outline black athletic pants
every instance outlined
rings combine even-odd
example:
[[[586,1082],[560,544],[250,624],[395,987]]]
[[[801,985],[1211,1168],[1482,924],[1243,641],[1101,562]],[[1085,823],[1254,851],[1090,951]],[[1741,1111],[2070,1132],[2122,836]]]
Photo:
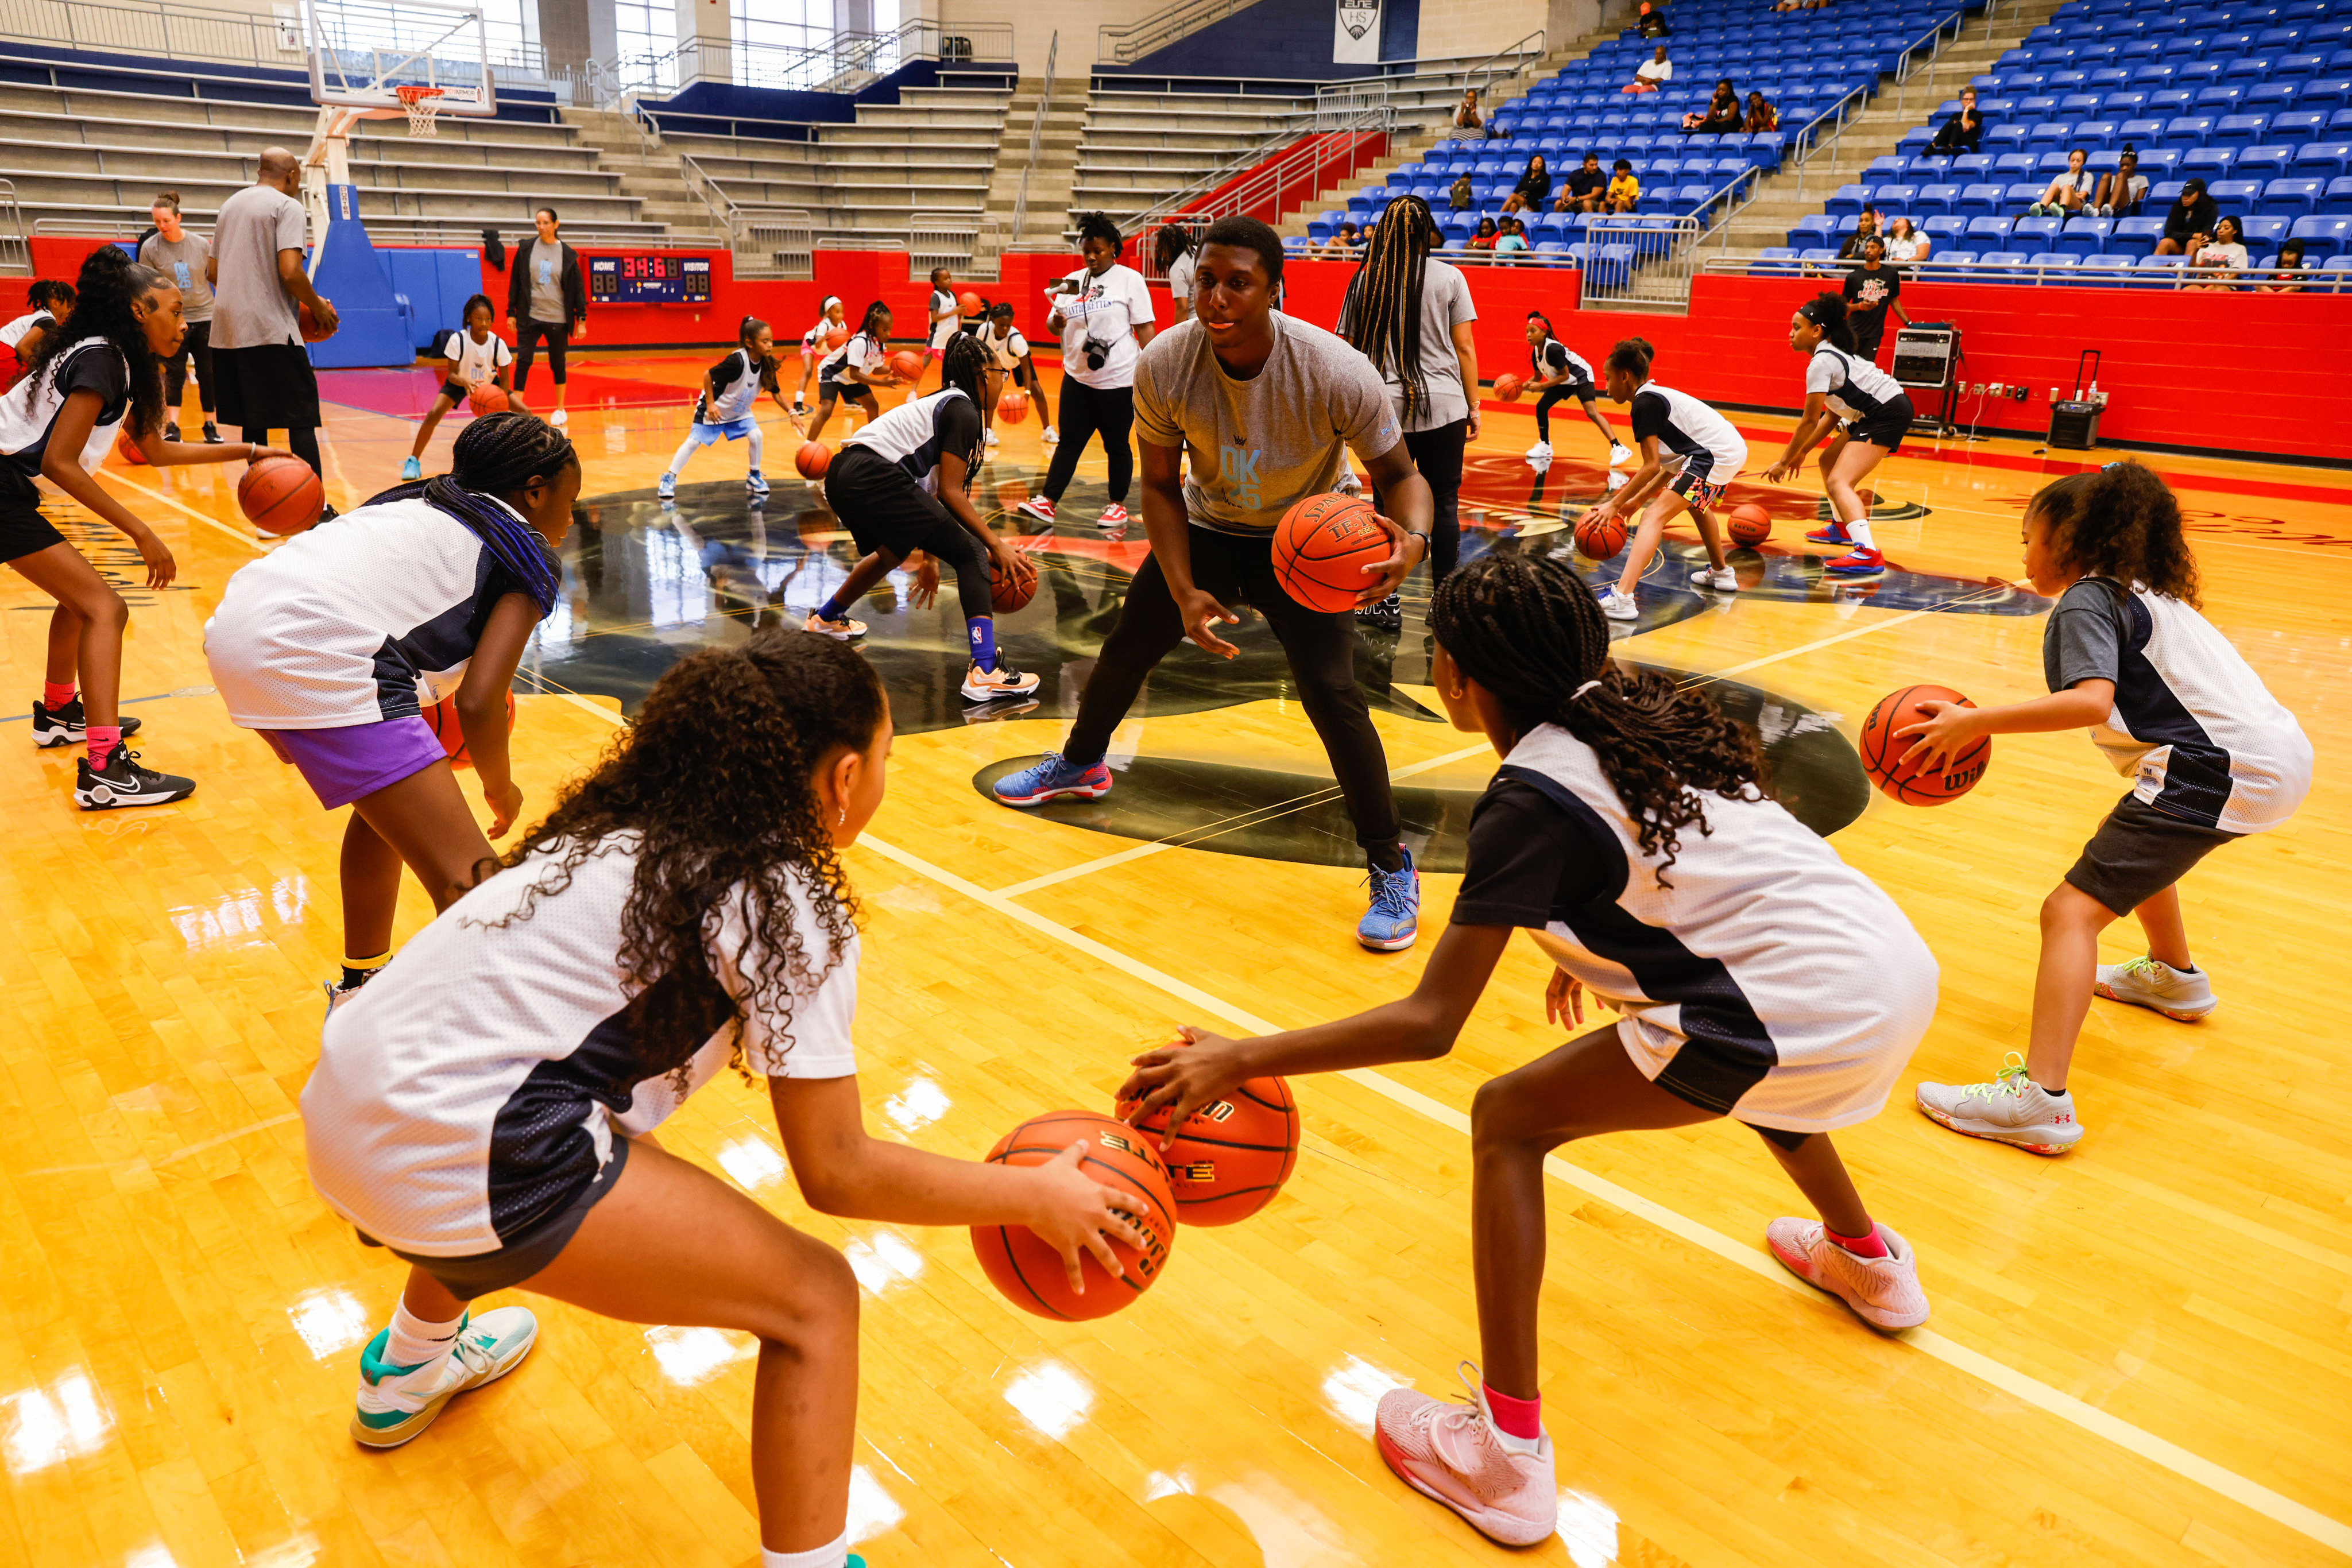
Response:
[[[1433,496],[1433,527],[1430,560],[1432,590],[1454,570],[1459,559],[1460,538],[1458,495],[1463,474],[1467,436],[1467,418],[1425,431],[1404,433],[1403,440],[1416,467],[1429,486]]]
[[[1089,437],[1099,433],[1106,451],[1109,499],[1123,506],[1132,480],[1133,458],[1130,437],[1133,414],[1132,386],[1101,390],[1088,386],[1066,371],[1060,389],[1057,427],[1059,440],[1044,487],[1045,499],[1057,503],[1072,480],[1077,462]]]
[[[1547,388],[1539,396],[1535,411],[1538,439],[1548,443],[1549,439],[1549,413],[1552,407],[1561,402],[1580,395],[1576,383],[1562,382]]]
[[[567,382],[566,355],[571,327],[569,322],[551,324],[532,319],[519,321],[513,383],[518,392],[525,389],[533,362],[538,343],[544,339],[553,382],[560,386]]]
[[[164,362],[166,419],[177,423],[190,361],[193,356],[198,383],[200,408],[208,418],[215,412],[215,376],[209,335],[211,321],[189,323],[179,353]]]
[[[323,467],[315,427],[288,428],[287,450],[304,461],[323,479]],[[241,431],[241,438],[250,444],[266,444],[268,433],[268,427],[244,426]]]
[[[1370,848],[1395,844],[1401,831],[1382,746],[1354,671],[1355,632],[1352,611],[1324,614],[1303,607],[1282,591],[1272,570],[1270,538],[1244,538],[1194,526],[1190,528],[1191,568],[1194,583],[1229,607],[1243,600],[1262,613],[1284,647],[1302,705],[1324,744],[1361,845]],[[1156,557],[1147,559],[1131,582],[1119,619],[1100,650],[1063,753],[1082,767],[1100,759],[1153,668],[1186,637],[1181,617]]]
[[[959,605],[967,621],[992,616],[992,562],[980,540],[901,467],[866,446],[845,446],[832,464],[824,481],[826,498],[863,553],[886,550],[901,561],[915,550],[926,550],[955,573]]]

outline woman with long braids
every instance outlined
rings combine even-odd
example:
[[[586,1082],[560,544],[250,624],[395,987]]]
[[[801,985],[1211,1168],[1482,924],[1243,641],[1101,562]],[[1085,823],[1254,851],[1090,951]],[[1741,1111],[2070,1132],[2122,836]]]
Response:
[[[176,579],[176,559],[152,530],[94,480],[93,472],[126,432],[148,463],[162,465],[248,461],[275,454],[249,443],[193,444],[166,439],[161,363],[176,352],[185,335],[180,290],[167,277],[133,262],[118,246],[93,250],[79,271],[78,304],[42,336],[21,381],[0,398],[0,559],[57,602],[48,624],[43,695],[33,706],[33,743],[44,749],[82,744],[73,794],[84,810],[166,804],[194,793],[194,780],[146,768],[122,743],[140,725],[119,713],[122,643],[131,612],[121,596],[41,512],[36,476],[46,477],[74,502],[128,538],[142,557],[149,590],[161,592]]]
[[[971,655],[960,689],[966,702],[982,703],[1032,695],[1040,677],[1014,670],[1000,656],[994,636],[992,566],[1011,581],[1034,585],[1035,565],[989,530],[968,497],[982,461],[987,352],[973,335],[959,332],[947,341],[940,390],[892,409],[849,438],[823,479],[826,500],[864,554],[829,601],[809,616],[804,630],[845,641],[866,630],[847,612],[877,580],[920,551],[912,606],[925,609],[936,601],[941,559],[953,570]]]
[[[1794,476],[1805,455],[1826,434],[1832,435],[1818,465],[1833,516],[1828,526],[1807,535],[1811,541],[1849,549],[1824,565],[1824,573],[1838,577],[1874,576],[1884,570],[1884,559],[1874,544],[1869,506],[1861,499],[1858,486],[1901,443],[1909,431],[1915,413],[1907,392],[1872,360],[1859,352],[1842,295],[1826,291],[1798,308],[1790,321],[1790,348],[1808,356],[1803,411],[1783,454],[1763,475],[1768,483],[1785,483]]]
[[[1453,570],[1460,554],[1459,497],[1466,443],[1479,434],[1479,414],[1473,392],[1480,382],[1472,324],[1477,317],[1466,279],[1459,269],[1429,255],[1443,240],[1429,206],[1416,196],[1391,199],[1374,225],[1366,256],[1341,304],[1338,329],[1382,374],[1414,466],[1430,486],[1433,499],[1431,587]],[[1357,612],[1360,620],[1392,630],[1402,625],[1401,597],[1392,594]]]
[[[569,529],[583,471],[569,439],[532,414],[507,412],[478,418],[455,440],[450,474],[385,490],[352,513],[297,536],[232,576],[205,634],[211,675],[236,725],[257,731],[331,811],[351,805],[340,861],[346,952],[341,979],[327,986],[331,1009],[387,962],[403,865],[413,871],[437,909],[446,909],[495,858],[422,707],[450,695],[499,837],[515,822],[521,804],[509,757],[509,685],[534,629],[554,606],[562,574],[554,551]]]
[[[1083,1172],[1084,1139],[1039,1166],[954,1160],[866,1134],[852,1037],[860,960],[856,901],[841,860],[881,805],[894,727],[878,677],[855,651],[782,627],[683,659],[656,683],[619,739],[488,878],[418,934],[376,981],[331,1015],[302,1103],[310,1179],[333,1212],[411,1266],[390,1322],[362,1349],[352,1437],[373,1449],[411,1442],[459,1395],[512,1372],[534,1345],[539,1323],[528,1307],[470,1311],[481,1297],[515,1287],[625,1322],[702,1324],[754,1335],[760,1347],[748,1427],[762,1568],[845,1568],[858,1385],[859,1286],[845,1257],[648,1134],[690,1095],[730,1066],[763,1076],[790,1166],[811,1209],[902,1226],[1025,1225],[1058,1249],[1077,1289],[1082,1249],[1120,1275],[1108,1239],[1145,1244],[1128,1215],[1138,1201]]]
[[[1538,1299],[1546,1263],[1545,1156],[1566,1143],[1599,1134],[1681,1127],[1727,1116],[1754,1127],[1820,1217],[1771,1220],[1765,1236],[1777,1260],[1883,1331],[1920,1324],[1929,1313],[1909,1246],[1870,1217],[1827,1134],[1877,1114],[1935,1012],[1937,967],[1895,903],[1770,798],[1756,742],[1704,692],[1611,659],[1609,622],[1567,564],[1507,549],[1486,554],[1440,584],[1432,605],[1433,682],[1455,727],[1486,736],[1504,763],[1471,817],[1467,863],[1448,925],[1412,995],[1346,1019],[1256,1039],[1229,1040],[1187,1026],[1182,1042],[1138,1056],[1121,1097],[1140,1097],[1138,1117],[1170,1109],[1172,1125],[1249,1078],[1430,1060],[1448,1053],[1517,927],[1558,967],[1544,998],[1548,1019],[1580,1025],[1587,987],[1620,1018],[1481,1087],[1474,1101],[1473,1250],[1484,1369],[1466,1406],[1397,1387],[1379,1402],[1374,1439],[1401,1478],[1506,1545],[1542,1541],[1557,1525],[1552,1447],[1540,1424]]]
[[[817,365],[818,404],[814,421],[807,426],[806,440],[819,442],[837,403],[845,399],[857,407],[869,421],[879,418],[881,412],[874,388],[901,385],[900,378],[888,369],[888,341],[894,313],[878,298],[866,307],[856,331],[839,347],[826,352]]]
[[[1197,264],[1195,237],[1191,230],[1179,224],[1164,224],[1154,235],[1155,261],[1171,291],[1175,319],[1180,321],[1192,314],[1194,292],[1194,273]]]

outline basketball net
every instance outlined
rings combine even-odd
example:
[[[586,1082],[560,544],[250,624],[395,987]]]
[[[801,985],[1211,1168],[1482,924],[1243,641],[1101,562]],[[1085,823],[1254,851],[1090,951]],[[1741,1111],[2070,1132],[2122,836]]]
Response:
[[[418,85],[400,85],[394,89],[405,114],[411,136],[432,137],[436,135],[436,115],[445,89],[436,87]]]

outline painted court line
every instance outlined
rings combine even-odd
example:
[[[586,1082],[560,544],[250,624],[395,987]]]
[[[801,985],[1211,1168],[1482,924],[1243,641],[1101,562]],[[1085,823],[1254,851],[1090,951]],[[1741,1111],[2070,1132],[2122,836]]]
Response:
[[[99,476],[128,486],[182,513],[199,523],[236,541],[257,554],[268,554],[269,548],[247,533],[238,531],[151,486],[136,483],[111,470],[100,469]]]

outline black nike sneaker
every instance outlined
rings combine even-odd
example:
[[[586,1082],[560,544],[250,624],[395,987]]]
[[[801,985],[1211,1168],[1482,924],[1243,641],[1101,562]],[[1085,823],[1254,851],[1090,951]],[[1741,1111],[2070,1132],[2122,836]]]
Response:
[[[1374,629],[1392,632],[1401,631],[1402,622],[1401,596],[1391,593],[1381,600],[1358,608],[1354,613],[1360,623]]]
[[[84,704],[78,695],[61,707],[50,709],[37,700],[33,704],[33,740],[37,748],[54,748],[84,743],[87,738]],[[137,732],[142,723],[137,716],[122,716],[121,719],[122,737],[126,740]]]
[[[176,421],[168,421],[164,426],[163,440],[176,443],[181,440],[180,427]]]
[[[137,755],[125,747],[117,747],[103,768],[92,769],[86,756],[79,761],[74,798],[83,810],[104,810],[152,806],[173,802],[192,795],[196,786],[192,779],[161,773],[138,765]]]

